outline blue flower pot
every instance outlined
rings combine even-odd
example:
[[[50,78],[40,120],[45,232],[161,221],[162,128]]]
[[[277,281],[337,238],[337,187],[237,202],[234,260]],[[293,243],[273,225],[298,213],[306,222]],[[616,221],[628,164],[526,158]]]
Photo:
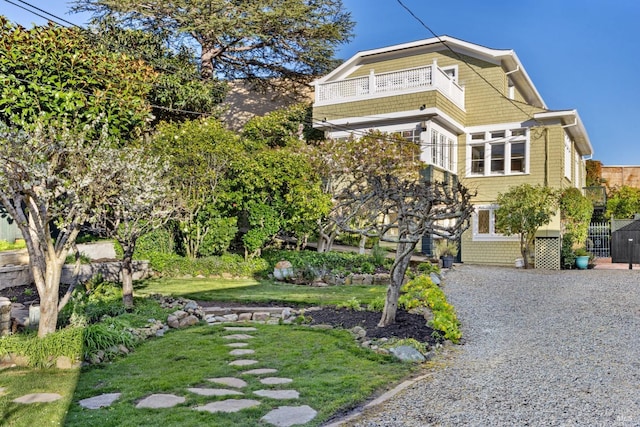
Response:
[[[578,269],[586,269],[588,268],[589,258],[591,257],[587,256],[577,256],[575,262]]]

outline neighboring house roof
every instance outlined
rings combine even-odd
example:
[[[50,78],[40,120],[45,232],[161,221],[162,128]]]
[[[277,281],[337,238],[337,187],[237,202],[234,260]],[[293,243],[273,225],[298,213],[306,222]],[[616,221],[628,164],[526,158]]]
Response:
[[[313,93],[311,89],[305,94],[298,95],[283,93],[271,88],[257,90],[251,83],[241,80],[237,80],[229,83],[229,90],[223,104],[225,111],[221,114],[221,118],[228,128],[239,132],[249,120],[256,116],[262,116],[275,110],[288,107],[297,103],[306,101],[311,102],[313,99]]]
[[[375,56],[379,58],[386,56],[409,55],[421,52],[437,51],[450,49],[457,53],[501,65],[510,76],[512,80],[530,104],[542,108],[548,108],[513,50],[493,49],[461,40],[447,35],[390,46],[358,52],[326,76],[316,80],[313,84],[322,83],[342,78],[370,57]]]

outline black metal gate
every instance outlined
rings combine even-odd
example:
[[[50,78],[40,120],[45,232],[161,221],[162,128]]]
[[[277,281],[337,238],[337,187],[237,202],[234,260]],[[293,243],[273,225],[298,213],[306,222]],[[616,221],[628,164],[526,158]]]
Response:
[[[599,223],[592,223],[589,225],[587,245],[587,249],[597,257],[607,258],[611,256],[610,244],[611,236],[611,228],[609,222],[603,222]]]

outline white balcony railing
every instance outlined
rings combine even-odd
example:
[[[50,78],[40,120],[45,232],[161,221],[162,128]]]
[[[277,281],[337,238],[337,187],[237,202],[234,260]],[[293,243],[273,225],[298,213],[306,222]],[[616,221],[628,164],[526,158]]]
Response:
[[[378,74],[372,73],[368,76],[348,79],[318,84],[316,88],[316,105],[321,105],[369,99],[386,96],[432,90],[438,90],[452,100],[455,104],[464,110],[464,88],[457,84],[455,80],[435,64],[432,65]]]

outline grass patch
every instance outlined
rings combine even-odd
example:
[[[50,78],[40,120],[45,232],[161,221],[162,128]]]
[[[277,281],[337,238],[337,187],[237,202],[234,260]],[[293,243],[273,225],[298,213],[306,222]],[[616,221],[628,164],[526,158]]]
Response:
[[[45,425],[58,426],[63,425],[63,420],[72,400],[74,390],[78,379],[79,371],[64,371],[53,369],[42,369],[15,368],[11,369],[0,370],[0,387],[6,388],[4,394],[0,393],[0,425],[16,427],[41,426]],[[63,396],[60,400],[51,403],[21,404],[12,402],[15,398],[32,393],[57,393]]]
[[[240,376],[239,372],[248,368],[228,366],[235,357],[228,355],[230,348],[223,345],[228,342],[221,337],[226,334],[221,327],[201,326],[168,334],[163,338],[144,343],[132,355],[101,367],[92,367],[82,371],[65,423],[66,426],[190,426],[213,425],[221,427],[264,425],[258,420],[272,409],[291,403],[253,396],[253,391],[276,387],[262,385],[257,377],[241,376],[249,384],[238,398],[259,399],[261,406],[232,414],[213,414],[193,410],[194,407],[225,398],[199,396],[186,391],[191,387],[219,387],[205,379],[215,377]],[[320,331],[305,327],[257,325],[258,330],[250,341],[250,348],[257,351],[252,357],[261,362],[251,368],[265,367],[278,369],[277,376],[292,378],[294,383],[278,386],[286,389],[293,388],[301,393],[296,405],[309,405],[318,411],[318,416],[308,425],[318,425],[340,410],[350,409],[379,389],[406,377],[417,366],[398,362],[390,357],[376,354],[359,347],[348,332],[340,330]],[[134,404],[152,393],[171,393],[188,398],[186,402],[171,409],[156,410],[136,409]],[[122,392],[121,398],[110,408],[89,411],[81,409],[77,403],[81,399],[111,392]]]
[[[196,300],[213,301],[262,302],[279,302],[298,305],[335,305],[354,298],[366,305],[386,294],[386,286],[343,286],[315,287],[268,281],[258,281],[251,279],[185,279],[163,278],[141,282],[136,285],[136,295],[147,295],[155,293],[166,295],[179,296]]]

